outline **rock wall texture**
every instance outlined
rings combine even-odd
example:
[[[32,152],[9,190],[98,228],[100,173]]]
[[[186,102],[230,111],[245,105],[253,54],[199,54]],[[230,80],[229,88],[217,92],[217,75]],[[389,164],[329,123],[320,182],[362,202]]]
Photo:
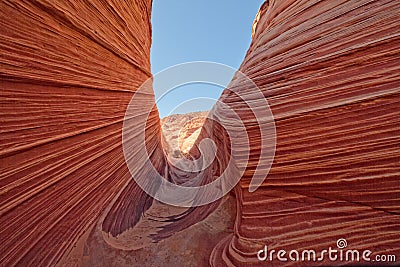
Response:
[[[151,42],[151,27],[150,23],[151,1],[144,0],[132,1],[9,1],[0,2],[1,91],[0,154],[1,177],[0,182],[0,261],[3,266],[19,265],[46,266],[56,264],[67,253],[82,234],[92,225],[120,191],[132,180],[125,163],[121,145],[121,130],[127,104],[140,84],[151,76],[149,59]],[[160,136],[159,127],[154,127],[153,135]],[[142,101],[153,101],[152,95],[147,95]],[[158,123],[158,114],[153,121]]]
[[[246,92],[250,100],[253,95],[251,89],[239,77],[235,77],[220,99],[239,113],[246,126],[251,142],[250,161],[240,182],[235,188],[238,210],[233,234],[227,235],[212,251],[209,263],[214,266],[259,265],[256,254],[265,245],[278,249],[311,249],[320,250],[335,246],[337,238],[346,238],[350,248],[399,255],[400,203],[399,167],[400,119],[400,30],[400,3],[388,0],[368,1],[270,0],[262,6],[253,27],[253,40],[240,70],[254,81],[267,99],[275,118],[277,137],[276,155],[268,177],[258,190],[249,193],[249,183],[257,165],[262,167],[266,162],[259,162],[260,136],[253,113],[234,92]],[[5,265],[27,265],[46,266],[58,264],[92,225],[108,237],[107,244],[115,244],[117,237],[135,228],[143,214],[156,205],[131,178],[123,156],[121,133],[126,107],[140,85],[151,76],[149,58],[151,39],[151,0],[119,1],[4,1],[0,3],[1,90],[0,197],[0,262]],[[177,183],[190,178],[172,166],[164,154],[160,122],[151,87],[137,96],[138,103],[129,119],[135,122],[132,131],[145,127],[147,151],[153,164],[162,176]],[[216,160],[203,174],[202,184],[210,182],[225,169],[229,157],[229,142],[221,126],[210,120],[206,120],[196,144],[206,137],[213,139],[218,148]],[[171,217],[163,227],[149,234],[152,241],[159,241],[202,220],[219,206],[217,202],[206,206],[187,209]],[[152,187],[152,177],[147,177],[148,169],[142,168],[143,158],[137,158],[137,167]],[[188,158],[200,156],[196,146],[190,150]],[[147,119],[141,111],[149,106],[153,111]],[[223,109],[217,105],[210,113],[223,115]],[[263,102],[254,95],[254,103]],[[240,135],[233,142],[242,142]],[[134,135],[130,144],[135,147]]]
[[[277,147],[273,166],[261,188],[251,194],[248,190],[253,167],[249,167],[236,190],[239,210],[234,234],[221,242],[215,249],[211,258],[212,266],[218,266],[222,264],[239,266],[247,263],[259,264],[255,253],[265,245],[277,250],[308,249],[323,250],[330,246],[336,247],[336,239],[346,238],[350,249],[369,249],[375,253],[389,252],[399,255],[400,205],[399,163],[400,123],[400,73],[399,69],[400,49],[399,42],[400,4],[392,1],[275,1],[271,0],[262,6],[256,23],[253,41],[240,70],[250,77],[262,90],[274,114],[277,131]],[[223,93],[222,100],[232,105],[240,105],[237,100]],[[240,82],[233,81],[231,87],[235,90],[242,90]],[[299,265],[299,262],[287,262],[283,265]],[[247,111],[242,117],[251,117],[251,111]]]

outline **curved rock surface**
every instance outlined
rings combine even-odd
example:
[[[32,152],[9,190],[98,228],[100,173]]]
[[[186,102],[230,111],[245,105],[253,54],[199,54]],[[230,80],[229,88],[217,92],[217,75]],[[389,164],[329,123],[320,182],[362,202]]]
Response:
[[[5,266],[20,265],[45,266],[54,265],[72,248],[74,244],[99,217],[116,196],[131,180],[124,158],[121,145],[121,130],[126,107],[136,89],[151,76],[149,59],[151,42],[151,1],[144,0],[132,1],[6,1],[0,3],[1,112],[0,123],[0,164],[1,168],[0,189],[0,263]],[[142,99],[148,102],[154,101],[151,94]],[[159,126],[154,128],[153,135],[160,136]],[[154,122],[158,123],[158,116],[155,110]],[[136,204],[144,209],[145,205]]]
[[[270,1],[262,6],[255,30],[253,42],[240,69],[256,82],[264,93],[274,114],[277,131],[277,148],[273,166],[262,188],[252,193],[248,192],[251,167],[243,177],[236,191],[240,203],[235,234],[221,242],[214,251],[211,261],[216,267],[222,260],[226,265],[259,264],[255,253],[265,245],[276,250],[307,249],[323,250],[330,246],[335,247],[338,238],[346,238],[351,249],[369,249],[375,253],[390,253],[399,254],[399,214],[400,208],[399,187],[399,122],[399,77],[399,32],[398,28],[400,5],[391,1]],[[232,84],[237,87],[240,91],[240,84]],[[329,261],[321,264],[333,264]]]
[[[239,70],[254,81],[268,101],[275,119],[277,137],[276,154],[271,170],[261,187],[254,192],[248,190],[256,165],[262,168],[268,163],[259,161],[261,147],[260,130],[253,112],[234,92],[244,94],[256,104],[260,101],[245,82],[237,75],[219,100],[238,112],[245,123],[251,146],[250,158],[243,176],[235,190],[238,205],[234,233],[226,236],[212,251],[209,263],[214,266],[259,265],[256,253],[266,245],[276,250],[307,249],[322,250],[335,245],[338,238],[346,238],[351,249],[369,249],[375,254],[395,254],[400,258],[399,238],[400,188],[399,182],[400,80],[400,3],[388,0],[368,1],[269,0],[261,8],[253,28],[253,41]],[[150,77],[149,51],[151,43],[150,0],[120,1],[5,1],[0,2],[1,91],[0,196],[0,262],[5,265],[26,265],[47,266],[59,263],[92,226],[114,239],[133,228],[145,212],[156,204],[131,178],[124,159],[121,142],[122,125],[127,105],[139,86]],[[169,162],[164,153],[160,122],[151,87],[138,96],[138,104],[129,119],[137,125],[132,131],[145,127],[147,151],[153,164],[161,175],[178,184],[191,179],[191,174],[182,173]],[[199,157],[198,145],[203,138],[211,138],[218,147],[216,159],[202,175],[201,184],[208,183],[224,171],[230,158],[230,142],[243,142],[241,135],[229,139],[219,124],[207,118],[194,147],[189,152],[188,160]],[[172,216],[161,229],[155,229],[150,236],[153,241],[162,240],[204,219],[218,207],[219,201],[206,206],[185,209],[181,214]],[[224,115],[222,105],[216,105],[209,116]],[[144,159],[136,159],[137,167],[145,178],[148,169],[140,169]],[[151,107],[153,111],[148,118],[142,116],[142,109]],[[156,190],[151,177],[146,177],[149,185]],[[241,158],[235,158],[237,166],[242,164]],[[328,265],[333,263],[325,261],[318,263]]]
[[[218,244],[210,260],[215,267],[222,262],[228,265],[260,264],[255,253],[266,245],[271,249],[299,250],[310,249],[321,250],[336,246],[336,239],[346,238],[350,249],[369,249],[375,254],[386,253],[399,255],[400,204],[399,163],[400,96],[399,41],[400,4],[392,1],[270,1],[262,6],[259,18],[256,23],[253,41],[240,70],[250,77],[262,90],[274,114],[277,131],[277,148],[273,165],[262,187],[252,193],[248,191],[252,168],[245,174],[236,190],[239,202],[239,214],[236,221],[236,233]],[[235,91],[241,89],[240,82],[231,84]],[[236,105],[234,99],[227,97],[223,101]],[[298,265],[298,262],[287,262],[283,265]],[[328,260],[319,264],[333,265]]]

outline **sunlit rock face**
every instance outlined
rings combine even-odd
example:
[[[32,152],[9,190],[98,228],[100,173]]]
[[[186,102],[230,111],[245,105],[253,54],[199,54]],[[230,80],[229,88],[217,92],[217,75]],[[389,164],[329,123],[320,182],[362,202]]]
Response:
[[[206,117],[209,111],[205,112],[192,112],[184,114],[174,114],[161,119],[161,124],[163,136],[167,144],[166,147],[167,153],[174,157],[179,157],[183,153],[188,153],[188,152],[196,140],[204,123]]]
[[[369,249],[375,254],[396,254],[400,257],[398,231],[400,227],[399,145],[400,141],[399,42],[400,4],[396,1],[271,1],[262,5],[253,28],[253,41],[239,70],[254,81],[268,101],[275,119],[277,138],[275,159],[265,182],[253,193],[247,189],[256,166],[263,167],[267,163],[259,161],[261,141],[254,114],[234,93],[246,93],[249,99],[257,95],[236,76],[219,100],[239,113],[246,126],[251,148],[246,171],[234,191],[237,199],[237,212],[234,233],[225,235],[206,257],[213,266],[260,265],[256,253],[266,245],[273,250],[312,249],[319,251],[335,246],[338,238],[346,238],[349,248],[362,250]],[[0,251],[0,262],[5,265],[24,265],[47,266],[63,263],[74,247],[87,241],[89,248],[96,238],[106,236],[101,242],[122,258],[126,254],[117,252],[121,245],[117,243],[118,238],[138,229],[143,215],[159,207],[132,179],[124,159],[121,133],[126,108],[131,98],[145,80],[151,77],[149,59],[151,40],[150,10],[152,1],[38,1],[28,2],[14,0],[0,2],[1,26],[1,106]],[[160,122],[151,87],[139,96],[130,120],[134,122],[132,132],[146,128],[146,148],[151,161],[160,174],[177,183],[191,177],[173,168],[164,151]],[[194,146],[187,154],[187,160],[199,158],[198,145],[203,138],[211,138],[217,146],[216,159],[203,174],[201,183],[208,183],[224,171],[230,156],[230,142],[242,143],[241,135],[227,139],[221,125],[206,119]],[[213,214],[219,205],[218,201],[209,205],[186,209],[165,219],[154,217],[164,224],[143,234],[150,242],[162,242]],[[152,177],[145,176],[148,170],[142,168],[144,159],[138,158],[136,166],[152,187]],[[222,106],[215,106],[209,116],[224,116]],[[152,111],[149,117],[142,116],[142,110],[151,107]],[[298,265],[298,262],[285,262],[281,265]],[[135,249],[135,243],[124,251]],[[135,147],[135,137],[130,142]],[[325,265],[337,264],[324,261]]]
[[[197,139],[201,131],[201,129],[206,119],[207,114],[200,114],[200,116],[194,118],[185,123],[181,130],[180,131],[178,138],[179,147],[183,154],[184,153],[188,153]]]

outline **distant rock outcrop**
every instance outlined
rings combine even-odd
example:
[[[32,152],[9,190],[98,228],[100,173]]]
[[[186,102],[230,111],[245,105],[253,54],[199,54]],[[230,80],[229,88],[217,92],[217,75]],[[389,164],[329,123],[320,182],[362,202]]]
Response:
[[[171,155],[179,157],[183,153],[187,153],[192,146],[196,140],[199,134],[208,112],[204,111],[205,112],[192,112],[184,114],[174,114],[161,119],[161,123],[162,131],[164,137],[168,145],[167,152]]]

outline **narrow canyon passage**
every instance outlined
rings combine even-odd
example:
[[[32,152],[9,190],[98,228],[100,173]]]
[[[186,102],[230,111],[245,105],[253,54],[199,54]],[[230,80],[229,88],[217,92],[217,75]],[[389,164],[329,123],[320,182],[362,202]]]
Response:
[[[40,1],[5,0],[0,3],[1,94],[0,143],[0,262],[6,266],[42,266],[69,265],[74,258],[77,264],[126,266],[151,256],[156,260],[166,259],[168,246],[191,243],[191,251],[199,251],[199,258],[178,253],[180,263],[201,259],[192,264],[218,266],[261,266],[256,253],[266,245],[278,250],[325,249],[344,237],[351,249],[370,249],[375,254],[393,254],[400,258],[399,236],[400,190],[399,178],[400,108],[400,2],[385,0],[335,1],[305,0],[266,1],[255,16],[252,43],[238,72],[213,108],[199,131],[193,147],[184,153],[190,161],[201,158],[201,142],[209,138],[202,151],[213,151],[210,144],[215,144],[215,158],[196,180],[197,173],[183,172],[176,169],[166,155],[160,119],[151,86],[138,90],[152,75],[150,68],[151,26],[151,0],[113,1]],[[149,191],[156,192],[161,186],[154,181],[157,174],[170,181],[207,185],[226,171],[234,177],[241,168],[244,172],[229,196],[206,205],[168,210],[145,192],[136,181],[143,181]],[[263,125],[273,124],[276,130],[276,150],[272,163],[265,159],[262,152],[273,147],[272,135],[263,135]],[[137,148],[141,128],[145,134],[145,150]],[[124,125],[128,121],[131,135],[123,144]],[[243,124],[247,135],[239,134],[236,122]],[[255,191],[251,179],[256,177],[262,183]],[[128,158],[124,154],[124,144],[132,148]],[[133,249],[138,249],[138,259],[132,259]],[[152,242],[158,242],[164,250],[158,251]],[[233,111],[241,120],[234,120],[229,111]],[[320,265],[333,265],[326,258]],[[283,264],[296,266],[299,262],[291,261]],[[266,113],[268,104],[274,120]],[[234,135],[226,135],[232,128]],[[143,114],[150,109],[148,117]]]

